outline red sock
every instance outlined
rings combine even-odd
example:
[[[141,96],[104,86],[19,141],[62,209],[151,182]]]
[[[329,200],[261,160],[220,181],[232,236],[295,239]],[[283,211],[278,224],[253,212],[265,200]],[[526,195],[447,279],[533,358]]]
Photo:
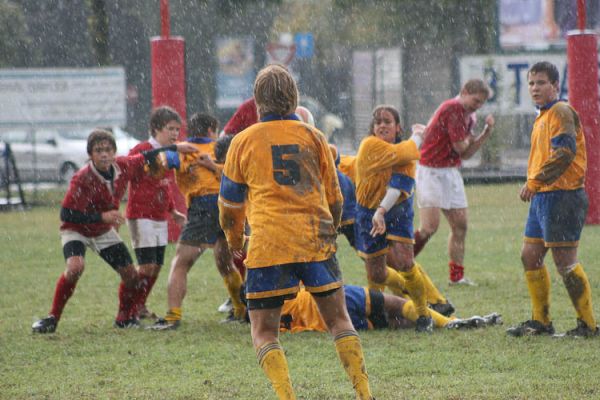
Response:
[[[69,299],[72,295],[76,287],[77,281],[73,282],[68,281],[63,272],[60,276],[56,284],[55,292],[51,310],[49,314],[55,317],[57,321],[60,319],[62,313],[65,306]]]
[[[157,276],[152,276],[140,274],[139,276],[140,280],[140,287],[138,291],[138,297],[136,302],[136,306],[137,310],[141,309],[145,304],[148,297],[157,279]]]
[[[244,262],[246,257],[246,253],[244,252],[242,257],[240,258],[239,258],[235,256],[233,257],[233,261],[240,274],[241,275],[243,280],[245,280],[245,276],[246,268],[244,264]]]
[[[416,257],[422,250],[425,246],[426,244],[429,240],[429,238],[425,238],[420,232],[418,229],[416,232],[415,230],[414,237],[415,243],[413,247],[414,257]]]
[[[453,282],[457,282],[464,278],[464,266],[457,264],[450,260],[449,264],[449,268],[450,280]]]
[[[119,300],[119,307],[117,316],[115,321],[125,321],[131,318],[133,314],[136,309],[135,304],[136,298],[138,298],[139,292],[139,285],[135,285],[134,287],[127,287],[123,281],[121,281],[118,292]]]

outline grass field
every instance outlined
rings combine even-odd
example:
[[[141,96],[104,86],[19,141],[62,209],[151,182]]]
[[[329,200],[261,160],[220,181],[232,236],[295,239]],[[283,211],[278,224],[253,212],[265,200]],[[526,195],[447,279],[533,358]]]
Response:
[[[94,254],[88,251],[86,271],[64,313],[56,334],[32,336],[30,328],[34,320],[45,315],[50,307],[55,283],[64,266],[58,231],[58,203],[24,212],[0,213],[0,399],[272,399],[276,398],[256,361],[247,325],[218,323],[223,316],[215,310],[227,295],[216,270],[211,253],[202,256],[190,273],[184,309],[184,323],[178,331],[115,330],[111,325],[116,312],[118,276]],[[507,338],[504,328],[529,317],[530,307],[519,259],[522,230],[527,207],[517,199],[518,185],[468,186],[467,190],[471,208],[466,261],[468,275],[480,285],[476,287],[448,287],[447,278],[446,240],[448,231],[445,223],[418,259],[444,293],[454,302],[460,317],[497,311],[503,315],[505,326],[472,331],[437,331],[431,335],[417,335],[413,330],[364,332],[361,336],[373,393],[380,399],[600,399],[600,339]],[[280,337],[287,354],[293,384],[300,399],[353,399],[353,392],[337,359],[331,339],[326,334],[306,333]],[[584,231],[579,255],[590,277],[598,314],[600,275],[600,227],[588,226]],[[574,327],[575,316],[565,290],[548,257],[552,280],[552,315],[558,332]],[[365,285],[364,266],[341,237],[339,255],[346,283]],[[148,302],[150,308],[163,314],[166,309],[166,266]],[[121,230],[128,244],[127,229]],[[167,260],[174,254],[170,245]]]

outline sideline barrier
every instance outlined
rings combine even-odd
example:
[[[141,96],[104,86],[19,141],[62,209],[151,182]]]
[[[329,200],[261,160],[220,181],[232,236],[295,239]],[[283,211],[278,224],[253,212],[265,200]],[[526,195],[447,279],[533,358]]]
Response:
[[[15,208],[23,209],[27,206],[21,181],[18,170],[16,166],[15,159],[9,143],[4,142],[0,142],[0,147],[3,167],[0,171],[0,183],[1,183],[5,193],[5,197],[0,197],[0,211],[9,210]],[[11,192],[11,185],[17,185],[19,197],[12,197]]]

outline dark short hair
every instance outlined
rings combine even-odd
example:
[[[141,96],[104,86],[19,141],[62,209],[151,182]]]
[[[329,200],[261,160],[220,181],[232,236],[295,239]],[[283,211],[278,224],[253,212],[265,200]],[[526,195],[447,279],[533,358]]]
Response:
[[[215,158],[218,163],[224,163],[226,159],[227,153],[234,135],[229,134],[225,134],[218,138],[215,144],[214,151]]]
[[[463,85],[462,90],[469,94],[477,94],[481,93],[485,95],[487,100],[490,96],[491,91],[489,87],[483,80],[479,79],[470,79]]]
[[[372,116],[371,121],[369,127],[369,134],[372,135],[374,134],[374,130],[375,120],[379,117],[381,113],[385,111],[390,112],[393,116],[396,124],[400,124],[400,118],[398,110],[394,106],[387,104],[377,105],[372,112]],[[400,129],[400,134],[402,134],[402,126]]]
[[[545,61],[535,63],[528,71],[528,76],[532,73],[545,73],[552,84],[553,84],[559,81],[559,73],[557,67],[553,64],[549,62]]]
[[[114,137],[111,133],[106,130],[102,129],[94,129],[89,135],[87,141],[87,153],[91,156],[94,146],[99,143],[106,141],[111,145],[114,151],[118,150],[117,149],[116,142]]]
[[[194,113],[190,119],[188,124],[187,131],[188,135],[192,137],[204,137],[208,135],[209,128],[211,128],[216,132],[218,128],[218,120],[214,117],[212,115],[200,113]]]
[[[175,110],[170,107],[166,106],[161,106],[154,109],[151,114],[150,119],[150,133],[152,137],[155,137],[157,131],[163,129],[170,121],[175,121],[181,124],[181,118]]]

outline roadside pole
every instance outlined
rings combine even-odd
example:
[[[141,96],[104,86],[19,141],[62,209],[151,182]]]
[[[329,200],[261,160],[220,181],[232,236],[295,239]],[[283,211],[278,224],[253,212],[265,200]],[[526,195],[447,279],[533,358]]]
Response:
[[[600,111],[599,107],[597,35],[593,31],[585,29],[586,21],[586,13],[585,0],[578,0],[578,29],[569,32],[567,39],[568,78],[569,96],[569,102],[578,112],[585,134],[587,158],[587,170],[585,186],[589,201],[589,207],[586,224],[600,224]]]
[[[178,140],[186,139],[185,127],[186,119],[185,60],[185,40],[179,36],[170,36],[170,29],[169,0],[160,0],[161,26],[161,36],[151,38],[152,101],[152,108],[167,105],[176,110],[182,118],[182,128]],[[173,196],[176,209],[187,215],[187,209],[184,198],[177,186],[173,177],[170,182],[170,188]],[[168,226],[168,242],[176,242],[181,230],[169,215]]]

